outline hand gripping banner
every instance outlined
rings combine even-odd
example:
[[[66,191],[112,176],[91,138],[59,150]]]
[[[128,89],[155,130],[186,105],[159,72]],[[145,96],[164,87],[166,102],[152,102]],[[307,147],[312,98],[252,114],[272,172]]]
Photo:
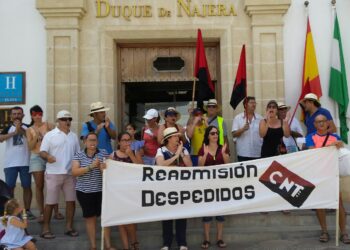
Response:
[[[339,185],[338,154],[336,147],[325,147],[327,148],[316,149],[251,161],[206,167],[167,167],[138,165],[109,160],[103,174],[103,195],[101,223],[103,227],[124,224],[166,220],[171,219],[248,213],[300,209],[329,208],[338,209]]]

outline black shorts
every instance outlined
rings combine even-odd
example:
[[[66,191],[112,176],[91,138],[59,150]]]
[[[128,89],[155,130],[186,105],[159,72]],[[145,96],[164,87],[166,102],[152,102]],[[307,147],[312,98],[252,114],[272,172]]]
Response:
[[[76,195],[79,202],[82,208],[84,218],[87,218],[95,216],[99,217],[101,215],[102,199],[102,192],[86,193],[78,191],[76,191]]]

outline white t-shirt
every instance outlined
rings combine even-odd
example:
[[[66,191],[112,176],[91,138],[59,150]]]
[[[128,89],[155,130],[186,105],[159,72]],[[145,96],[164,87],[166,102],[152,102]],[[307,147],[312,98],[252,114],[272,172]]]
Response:
[[[297,148],[296,142],[291,135],[290,137],[286,138],[287,137],[283,137],[283,141],[287,149],[287,152],[290,153],[298,151]],[[303,131],[301,126],[298,120],[294,118],[293,118],[292,122],[290,126],[290,130],[293,131],[297,132],[303,135]]]
[[[167,147],[163,146],[163,147],[157,149],[156,157],[161,156],[163,156],[162,150],[164,152],[168,152],[172,155],[176,155],[175,154],[169,151]],[[187,149],[185,148],[183,148],[183,151],[184,155],[189,155],[189,153]]]
[[[259,134],[259,124],[263,117],[258,114],[254,114],[254,117],[249,125],[249,129],[243,132],[239,137],[235,137],[237,154],[238,156],[247,157],[257,158],[261,156],[261,149],[263,140]],[[240,129],[244,127],[246,123],[246,118],[244,112],[243,112],[235,116],[233,120],[232,127],[232,132]]]
[[[71,174],[71,165],[73,157],[75,153],[80,151],[80,147],[78,138],[76,134],[71,131],[67,134],[60,130],[56,126],[56,128],[46,133],[41,144],[40,151],[44,151],[48,153],[56,158],[56,162],[52,163],[46,163],[46,173],[51,174]]]
[[[6,140],[6,146],[4,159],[5,164],[5,168],[16,167],[25,166],[29,166],[30,153],[27,142],[26,136],[18,134],[19,135],[15,135],[10,138]],[[12,125],[8,131],[8,133],[13,133],[16,129],[16,127]],[[27,128],[27,126],[22,124],[22,127],[25,131]]]

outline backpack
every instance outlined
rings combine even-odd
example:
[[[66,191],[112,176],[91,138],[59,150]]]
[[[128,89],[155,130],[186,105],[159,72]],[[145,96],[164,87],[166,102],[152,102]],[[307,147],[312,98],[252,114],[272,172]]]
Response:
[[[91,122],[89,121],[85,123],[87,126],[89,133],[94,132],[95,132],[95,130],[92,126]],[[110,136],[106,128],[107,127],[103,127],[103,128],[105,131],[108,137],[110,138]],[[84,138],[84,136],[81,136],[80,139],[83,140]]]

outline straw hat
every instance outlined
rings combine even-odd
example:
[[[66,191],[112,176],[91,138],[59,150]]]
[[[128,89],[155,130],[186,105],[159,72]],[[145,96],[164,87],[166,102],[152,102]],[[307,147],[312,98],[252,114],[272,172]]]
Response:
[[[182,134],[179,132],[178,131],[175,127],[168,127],[170,128],[166,128],[163,132],[163,136],[164,136],[161,143],[163,144],[165,140],[173,136],[178,136]]]
[[[278,102],[277,104],[278,108],[278,110],[283,109],[287,109],[287,111],[289,111],[291,107],[286,105],[282,102]]]
[[[89,115],[90,115],[94,113],[106,111],[108,111],[111,109],[109,108],[103,107],[105,106],[101,103],[103,102],[93,102],[95,103],[91,103],[90,107],[90,111]]]
[[[321,103],[320,103],[318,98],[316,94],[312,93],[307,93],[309,94],[306,94],[302,100],[301,99],[300,103],[304,103],[307,100],[314,101],[315,105],[319,107],[321,106]]]
[[[207,103],[204,108],[205,111],[207,111],[208,106],[213,106],[217,107],[218,113],[221,109],[221,107],[222,106],[218,105],[218,103],[216,99],[209,99]]]
[[[70,112],[66,110],[62,110],[58,112],[56,116],[57,119],[66,118],[72,118],[72,116]]]
[[[176,115],[176,121],[177,121],[181,118],[181,114],[173,107],[168,107],[163,114],[163,118],[165,119],[165,117],[169,116],[167,115],[172,115],[172,114]]]

